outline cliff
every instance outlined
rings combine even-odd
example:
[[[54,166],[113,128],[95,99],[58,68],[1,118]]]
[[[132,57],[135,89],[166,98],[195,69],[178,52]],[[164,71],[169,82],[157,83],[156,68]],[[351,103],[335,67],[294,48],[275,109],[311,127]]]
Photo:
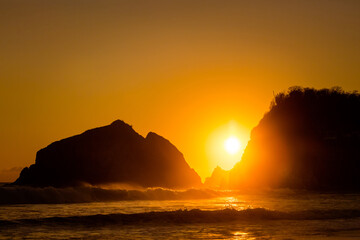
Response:
[[[360,190],[360,95],[356,92],[345,92],[339,88],[317,90],[308,88],[292,87],[285,93],[281,93],[276,95],[269,112],[265,114],[257,126],[252,131],[250,140],[240,162],[230,171],[229,182],[229,188],[260,187],[278,187],[320,190]]]
[[[150,132],[145,138],[135,132],[131,126],[118,119],[110,125],[90,130],[78,135],[55,142],[37,152],[35,163],[28,168],[24,168],[19,177],[14,183],[17,185],[48,186],[61,187],[88,184],[94,185],[120,183],[133,184],[139,186],[148,187],[185,188],[201,185],[201,180],[197,173],[189,167],[182,154],[178,149],[167,140],[157,134]]]

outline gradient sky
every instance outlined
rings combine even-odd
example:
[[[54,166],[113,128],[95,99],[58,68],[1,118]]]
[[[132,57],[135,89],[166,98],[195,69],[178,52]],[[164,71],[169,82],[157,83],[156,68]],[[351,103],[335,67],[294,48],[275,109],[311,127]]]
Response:
[[[243,139],[248,138],[251,130],[269,108],[273,95],[294,85],[319,88],[338,86],[350,91],[360,89],[360,1],[340,0],[297,1],[293,0],[276,1],[184,0],[151,1],[73,0],[0,0],[0,181],[10,181],[16,178],[20,168],[34,163],[36,151],[52,142],[84,131],[91,128],[109,124],[116,119],[122,119],[144,136],[151,130],[169,139],[183,152],[187,161],[203,178],[210,175],[212,169],[222,160],[210,160],[207,144],[213,133],[232,122],[236,122],[243,131]]]

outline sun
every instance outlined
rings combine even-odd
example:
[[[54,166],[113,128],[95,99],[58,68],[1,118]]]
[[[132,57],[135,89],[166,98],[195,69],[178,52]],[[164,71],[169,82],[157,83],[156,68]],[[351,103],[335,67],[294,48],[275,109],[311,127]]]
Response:
[[[208,160],[208,165],[211,171],[218,166],[225,170],[229,170],[233,168],[236,163],[240,162],[245,149],[249,140],[250,134],[250,130],[239,124],[235,121],[230,121],[222,125],[221,125],[212,131],[207,140],[206,145],[206,151]]]
[[[224,143],[224,145],[226,152],[232,155],[234,155],[239,152],[240,148],[240,142],[238,138],[233,136],[228,138],[227,138]]]

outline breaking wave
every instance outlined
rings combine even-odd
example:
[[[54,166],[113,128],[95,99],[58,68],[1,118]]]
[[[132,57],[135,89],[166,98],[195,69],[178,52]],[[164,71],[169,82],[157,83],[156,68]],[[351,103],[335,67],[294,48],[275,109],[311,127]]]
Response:
[[[360,210],[329,210],[285,212],[269,210],[262,208],[240,210],[228,209],[209,211],[196,209],[190,210],[183,210],[156,212],[149,212],[130,214],[110,214],[102,215],[102,214],[86,216],[55,217],[30,219],[10,220],[12,221],[4,220],[0,221],[0,226],[5,227],[29,225],[49,225],[74,226],[78,225],[93,226],[101,225],[101,226],[114,224],[125,225],[152,224],[177,224],[181,223],[185,224],[202,223],[218,223],[240,221],[280,220],[313,220],[336,219],[341,219],[360,218]]]
[[[223,196],[227,193],[206,189],[173,190],[160,188],[153,188],[142,190],[107,189],[98,187],[80,187],[58,188],[51,187],[39,188],[23,186],[11,186],[7,187],[0,187],[0,204],[48,204],[71,203],[101,202],[108,201],[135,200],[176,200],[199,199],[207,199]]]

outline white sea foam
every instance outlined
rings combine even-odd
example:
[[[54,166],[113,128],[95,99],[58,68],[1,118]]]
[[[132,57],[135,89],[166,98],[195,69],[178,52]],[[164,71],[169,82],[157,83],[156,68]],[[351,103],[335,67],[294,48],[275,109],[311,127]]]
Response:
[[[77,187],[59,188],[49,187],[39,188],[24,186],[9,186],[7,187],[0,187],[0,204],[39,204],[44,203],[48,204],[57,203],[74,203],[89,202],[108,201],[131,200],[170,200],[193,199],[204,199],[218,197],[224,195],[224,192],[215,191],[207,189],[202,189],[174,190],[159,188],[153,188],[141,190],[112,189],[96,187]]]

